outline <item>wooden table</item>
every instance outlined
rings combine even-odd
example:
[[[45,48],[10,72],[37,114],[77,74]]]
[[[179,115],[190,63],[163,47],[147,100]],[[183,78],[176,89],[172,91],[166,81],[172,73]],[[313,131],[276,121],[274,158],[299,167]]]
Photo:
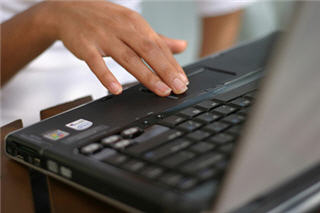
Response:
[[[21,120],[17,120],[1,128],[1,187],[1,212],[6,213],[25,212],[23,213],[35,212],[39,212],[38,203],[34,202],[37,196],[31,181],[30,174],[35,173],[39,176],[43,176],[44,182],[48,183],[41,186],[47,188],[48,194],[49,199],[47,208],[53,213],[75,212],[80,213],[88,212],[93,213],[105,212],[112,213],[119,213],[124,211],[116,208],[76,189],[72,187],[47,176],[45,176],[18,163],[10,159],[4,155],[4,137],[9,133],[23,127]],[[89,96],[43,110],[40,113],[40,118],[43,119],[47,118],[77,106],[88,102],[93,99]]]

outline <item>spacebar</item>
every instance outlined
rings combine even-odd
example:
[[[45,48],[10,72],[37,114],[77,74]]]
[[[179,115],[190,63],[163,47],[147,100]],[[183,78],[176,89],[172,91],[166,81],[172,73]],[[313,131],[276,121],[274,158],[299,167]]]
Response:
[[[169,130],[157,136],[144,141],[139,142],[131,147],[129,147],[126,151],[131,154],[138,155],[144,152],[154,148],[161,145],[165,143],[182,135],[182,133],[176,130]]]

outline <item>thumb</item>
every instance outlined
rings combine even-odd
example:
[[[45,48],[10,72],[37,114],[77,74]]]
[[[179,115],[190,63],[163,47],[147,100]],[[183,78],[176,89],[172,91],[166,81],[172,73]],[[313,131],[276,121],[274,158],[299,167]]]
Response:
[[[174,53],[179,53],[183,52],[186,48],[187,46],[187,42],[184,40],[172,39],[159,34],[160,38],[163,39],[173,54]]]

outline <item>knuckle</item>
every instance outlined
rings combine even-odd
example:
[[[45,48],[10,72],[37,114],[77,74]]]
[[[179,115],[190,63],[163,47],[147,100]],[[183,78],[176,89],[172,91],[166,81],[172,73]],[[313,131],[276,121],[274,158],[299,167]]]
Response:
[[[89,46],[89,44],[88,40],[84,34],[80,33],[78,36],[78,39],[77,40],[73,40],[73,41],[77,41],[81,44],[84,45]]]
[[[121,56],[120,56],[123,62],[129,64],[134,63],[134,62],[137,58],[136,54],[130,49],[128,49],[124,50],[121,54]]]
[[[110,82],[111,77],[109,71],[107,70],[100,70],[99,72],[95,72],[95,74],[102,84],[107,87]]]
[[[152,52],[156,49],[156,45],[155,45],[154,41],[153,41],[150,39],[142,39],[141,46],[141,50],[146,53],[150,53]]]
[[[130,11],[126,11],[126,14],[130,21],[135,22],[139,21],[141,18],[140,14],[132,10],[128,10]]]
[[[107,85],[109,82],[109,78],[110,76],[108,72],[106,70],[104,73],[103,71],[99,77],[102,79],[100,80],[103,80]]]
[[[145,70],[141,75],[141,81],[148,85],[151,85],[152,86],[156,79],[155,75],[149,70]]]
[[[155,82],[157,78],[150,70],[148,70],[144,73],[146,73],[145,77],[146,81],[150,83],[152,86],[154,81]]]
[[[165,63],[160,63],[158,66],[157,70],[159,70],[157,71],[161,73],[158,73],[165,76],[163,77],[167,77],[171,76],[172,72],[173,74],[171,67],[168,63],[169,62],[163,62]]]
[[[105,29],[103,28],[99,28],[97,29],[93,30],[95,31],[90,31],[94,33],[95,37],[96,38],[100,40],[101,39],[107,38],[107,33]]]
[[[86,54],[85,60],[89,62],[89,63],[93,63],[97,60],[99,56],[95,50],[89,49],[88,50]]]
[[[131,34],[133,33],[132,30],[133,32],[131,25],[129,24],[127,25],[123,26],[125,25],[116,26],[116,31],[122,34],[122,35],[126,35],[126,36]]]

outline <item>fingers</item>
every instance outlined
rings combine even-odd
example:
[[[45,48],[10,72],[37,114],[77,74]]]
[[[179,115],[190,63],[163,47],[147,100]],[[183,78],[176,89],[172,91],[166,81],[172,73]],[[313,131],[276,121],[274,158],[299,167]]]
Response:
[[[142,36],[138,33],[130,35],[130,38],[122,38],[127,45],[138,55],[144,59],[147,63],[157,74],[172,90],[175,94],[179,94],[184,93],[187,89],[186,85],[188,81],[184,74],[183,74],[178,70],[173,65],[168,59],[164,52],[159,46],[155,40],[150,38],[146,36]],[[172,54],[170,53],[172,58],[173,58]]]
[[[175,60],[171,52],[167,46],[161,38],[157,35],[143,18],[140,15],[136,14],[130,18],[128,23],[127,30],[123,30],[119,35],[118,33],[118,38],[125,43],[129,47],[150,66],[165,83],[172,89],[175,94],[180,94],[186,91],[187,89],[188,80],[182,69]]]
[[[64,32],[61,36],[61,40],[64,42],[65,46],[79,58],[85,61],[101,82],[112,94],[120,94],[122,91],[122,87],[107,67],[101,56],[110,56],[126,69],[147,87],[158,95],[163,96],[169,95],[171,91],[177,94],[181,94],[187,90],[188,80],[183,70],[172,55],[172,52],[180,52],[184,50],[186,46],[186,42],[164,38],[160,38],[139,14],[118,5],[107,2],[98,2],[94,4],[84,2],[81,4],[76,4],[74,7],[70,5],[65,5],[61,9],[66,8],[65,14],[74,17],[61,28],[60,32]],[[74,35],[80,36],[81,39],[75,39]],[[148,69],[150,65],[152,70]],[[77,11],[85,11],[80,13]],[[82,45],[87,43],[90,45]],[[142,60],[146,61],[146,65]]]
[[[160,34],[159,35],[159,36],[166,44],[171,51],[171,52],[175,54],[175,53],[179,53],[183,52],[186,48],[187,46],[187,42],[184,40],[172,39],[167,37]]]
[[[89,47],[87,50],[86,56],[84,58],[85,61],[89,67],[95,74],[102,84],[113,94],[117,95],[121,93],[122,93],[122,87],[121,85],[107,67],[99,51],[94,47]]]
[[[167,44],[162,38],[157,35],[155,35],[157,39],[156,38],[157,43],[163,52],[164,52],[167,59],[178,71],[186,80],[185,79],[187,86],[189,83],[189,81],[185,73],[182,68],[173,56],[170,50],[168,45]],[[168,40],[166,41],[171,42],[171,46],[173,42]]]
[[[119,63],[128,71],[133,75],[143,84],[148,88],[155,93],[160,96],[168,96],[172,90],[154,73],[143,63],[141,59],[133,50],[120,40],[115,40],[111,42],[117,47],[112,53],[111,57]]]

